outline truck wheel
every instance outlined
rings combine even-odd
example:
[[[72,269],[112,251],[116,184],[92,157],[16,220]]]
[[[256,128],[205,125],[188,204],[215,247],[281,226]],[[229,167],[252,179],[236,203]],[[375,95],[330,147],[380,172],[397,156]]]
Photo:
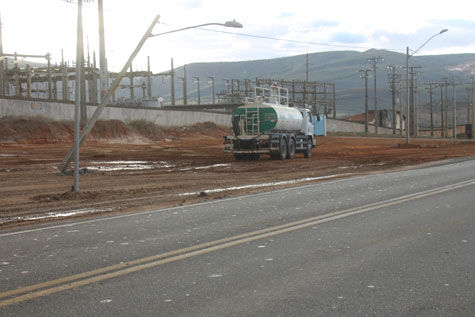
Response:
[[[235,160],[242,160],[244,159],[244,155],[240,153],[234,153]]]
[[[293,159],[295,155],[296,148],[295,144],[295,140],[292,138],[290,138],[289,141],[288,147],[288,151],[287,155],[288,159]]]
[[[307,158],[311,158],[312,156],[312,152],[313,148],[310,138],[307,142],[307,147],[305,152],[304,153],[304,157]]]
[[[287,156],[287,142],[285,138],[283,137],[281,137],[280,144],[280,158],[281,160],[285,160]]]
[[[250,160],[259,160],[260,156],[260,154],[256,153],[252,153],[254,154],[250,154]]]

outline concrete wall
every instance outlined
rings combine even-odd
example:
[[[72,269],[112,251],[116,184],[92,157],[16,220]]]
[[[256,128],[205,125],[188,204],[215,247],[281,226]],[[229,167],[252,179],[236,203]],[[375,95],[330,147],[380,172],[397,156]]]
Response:
[[[221,113],[193,111],[185,111],[154,109],[127,108],[115,107],[106,107],[99,118],[102,120],[121,120],[125,122],[142,119],[153,122],[158,125],[163,126],[184,126],[202,122],[213,122],[219,125],[227,126],[231,126],[230,115]],[[74,104],[70,103],[52,102],[34,101],[7,99],[0,99],[0,117],[11,116],[18,116],[29,117],[42,116],[50,119],[59,121],[63,120],[70,121],[74,120]],[[97,107],[88,105],[87,109],[88,119],[92,116]]]
[[[212,112],[208,111],[193,111],[173,110],[153,109],[114,107],[106,107],[100,117],[101,120],[120,120],[126,122],[143,119],[153,122],[160,126],[185,126],[207,121],[224,126],[231,126],[231,121],[230,114]],[[8,99],[0,99],[0,118],[6,116],[18,116],[29,117],[42,116],[50,119],[59,121],[63,120],[70,121],[74,120],[74,103],[51,102]],[[364,132],[364,124],[343,120],[327,118],[326,123],[327,132]],[[392,134],[392,129],[378,127],[378,134]],[[95,106],[87,106],[88,119],[90,118],[97,107]],[[374,126],[370,125],[369,132],[374,133]]]
[[[365,133],[365,125],[361,123],[353,122],[344,120],[327,118],[326,129],[327,127],[327,132],[338,132],[361,133]],[[378,127],[378,134],[391,134],[393,133],[392,129],[380,127]],[[369,133],[375,133],[375,129],[374,125],[369,125]]]

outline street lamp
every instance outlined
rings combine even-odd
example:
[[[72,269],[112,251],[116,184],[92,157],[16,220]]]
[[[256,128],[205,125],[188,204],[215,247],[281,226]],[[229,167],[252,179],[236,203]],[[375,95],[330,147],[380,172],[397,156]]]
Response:
[[[448,31],[448,29],[442,29],[440,32],[433,35],[416,50],[415,50],[413,54],[409,55],[409,47],[406,48],[406,100],[407,104],[406,105],[407,109],[406,110],[407,114],[406,123],[406,143],[409,144],[410,142],[410,107],[409,86],[409,58],[413,56],[423,47],[431,40],[435,37],[444,33]]]
[[[198,91],[198,105],[202,104],[200,102],[200,82],[199,77],[192,77],[193,83],[197,83]]]
[[[110,88],[106,92],[105,96],[101,100],[101,102],[90,119],[86,124],[80,134],[80,136],[75,136],[73,145],[68,152],[59,167],[60,171],[64,174],[74,155],[76,157],[77,163],[75,163],[74,172],[75,191],[79,191],[79,160],[77,157],[79,154],[79,150],[80,146],[84,141],[108,103],[110,98],[118,87],[127,70],[131,65],[133,60],[139,52],[148,38],[194,28],[211,25],[215,25],[238,28],[243,28],[242,24],[234,20],[223,23],[209,23],[187,27],[157,34],[152,34],[153,29],[158,22],[160,15],[156,15],[151,24],[148,28],[125,64]],[[75,121],[75,133],[79,134],[79,129]],[[78,22],[82,20],[82,16],[78,14]],[[78,1],[78,8],[82,2],[83,1]]]
[[[155,34],[150,34],[149,37],[153,37],[167,34],[181,31],[189,29],[202,27],[204,26],[217,25],[221,26],[238,28],[242,28],[243,26],[242,24],[234,20],[232,21],[228,21],[224,23],[208,23],[187,27],[178,29],[161,33]]]
[[[208,84],[212,84],[212,90],[213,104],[215,104],[215,90],[214,77],[207,77],[211,80],[208,81]]]

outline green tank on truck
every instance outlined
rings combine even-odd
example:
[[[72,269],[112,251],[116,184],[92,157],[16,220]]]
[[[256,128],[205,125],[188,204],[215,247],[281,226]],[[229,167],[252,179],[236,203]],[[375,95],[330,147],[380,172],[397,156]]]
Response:
[[[314,135],[314,120],[310,109],[290,107],[288,105],[288,90],[273,85],[269,89],[257,87],[252,98],[246,98],[246,104],[235,109],[231,117],[233,130],[233,136],[225,136],[225,147],[224,151],[233,153],[237,160],[248,159],[258,159],[261,154],[268,154],[273,159],[293,159],[296,153],[303,153],[305,157],[310,158],[316,143]]]
[[[235,125],[240,124],[239,129],[245,129],[246,134],[253,135],[270,131],[293,132],[299,132],[301,128],[303,117],[300,111],[295,108],[285,107],[287,106],[267,105],[262,105],[256,106],[242,106],[235,109],[232,115],[233,129],[236,129]]]

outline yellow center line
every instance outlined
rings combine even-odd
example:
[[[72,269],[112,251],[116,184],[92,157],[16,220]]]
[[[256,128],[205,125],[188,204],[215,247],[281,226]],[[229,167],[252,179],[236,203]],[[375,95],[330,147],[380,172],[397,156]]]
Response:
[[[374,210],[441,193],[463,187],[475,184],[475,179],[447,186],[441,188],[413,194],[366,205],[347,209],[330,213],[260,230],[213,241],[156,255],[114,265],[54,280],[0,293],[0,298],[5,298],[20,294],[24,294],[1,301],[0,302],[0,308],[13,304],[90,284],[146,269],[200,255],[220,250],[261,239],[297,230]]]

